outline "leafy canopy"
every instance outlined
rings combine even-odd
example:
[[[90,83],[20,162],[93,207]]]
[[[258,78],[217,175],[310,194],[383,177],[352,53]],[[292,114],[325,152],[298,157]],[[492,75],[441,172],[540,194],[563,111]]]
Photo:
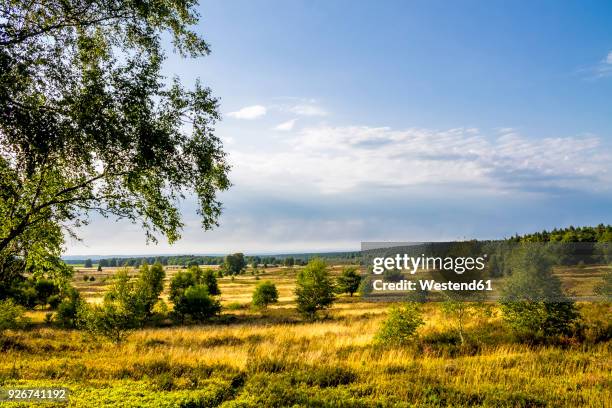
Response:
[[[295,291],[298,312],[308,319],[314,319],[318,311],[323,310],[331,306],[335,300],[334,289],[335,289],[328,271],[325,261],[317,258],[310,261],[297,275],[297,283]]]
[[[161,44],[162,34],[169,33],[176,51],[183,56],[195,57],[209,54],[209,45],[189,28],[198,21],[194,0],[36,0],[30,1],[6,0],[0,8],[0,275],[3,279],[15,257],[23,259],[27,270],[48,273],[63,268],[59,258],[66,234],[75,236],[75,228],[88,221],[88,214],[92,211],[141,223],[149,239],[154,241],[160,233],[171,242],[179,239],[182,222],[177,203],[189,193],[197,196],[203,228],[208,229],[216,225],[222,207],[216,193],[229,187],[228,166],[220,140],[214,134],[214,124],[219,119],[218,100],[198,81],[192,90],[185,89],[177,78],[169,82],[160,74],[165,55]]]

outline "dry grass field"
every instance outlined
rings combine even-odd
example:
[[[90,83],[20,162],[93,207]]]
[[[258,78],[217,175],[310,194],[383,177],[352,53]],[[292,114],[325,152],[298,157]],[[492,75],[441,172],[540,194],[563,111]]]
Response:
[[[306,323],[296,314],[293,293],[296,269],[275,268],[263,271],[260,280],[272,280],[279,290],[279,303],[262,312],[249,307],[252,292],[259,279],[248,273],[232,280],[226,277],[219,279],[223,309],[220,319],[205,325],[174,326],[169,323],[132,332],[127,341],[119,345],[94,339],[79,331],[60,329],[44,323],[44,311],[30,313],[34,325],[28,330],[7,332],[7,344],[0,355],[0,384],[5,388],[11,386],[66,386],[71,391],[68,406],[123,407],[278,407],[293,406],[316,407],[433,407],[456,406],[519,407],[607,407],[612,399],[612,356],[609,338],[611,309],[608,303],[579,304],[586,328],[582,337],[547,345],[535,345],[517,341],[504,325],[498,310],[494,305],[490,313],[471,317],[466,327],[467,343],[461,346],[453,322],[443,315],[438,304],[423,304],[424,324],[413,344],[407,347],[384,347],[374,344],[373,338],[388,310],[389,304],[364,302],[358,297],[341,296],[323,319]],[[115,270],[78,269],[73,283],[90,302],[99,301]],[[177,269],[169,268],[166,275],[168,280]],[[83,281],[83,275],[94,276],[94,281]]]

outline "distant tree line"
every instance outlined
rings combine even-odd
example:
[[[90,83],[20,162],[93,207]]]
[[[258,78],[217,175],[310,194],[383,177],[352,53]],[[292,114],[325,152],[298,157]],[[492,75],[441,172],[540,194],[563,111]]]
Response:
[[[138,267],[146,263],[151,265],[157,263],[164,265],[175,265],[187,267],[201,265],[223,265],[227,260],[227,256],[191,255],[173,255],[171,256],[151,256],[117,257],[101,258],[96,261],[90,258],[65,260],[65,264],[82,264],[86,267],[91,267],[96,263],[102,267],[120,267],[125,266]],[[325,259],[329,264],[340,263],[359,262],[360,252],[353,252],[338,252],[318,254],[314,253],[308,253],[288,255],[270,255],[266,256],[252,255],[246,255],[242,254],[247,265],[262,266],[283,266],[306,265],[309,260],[316,258]]]

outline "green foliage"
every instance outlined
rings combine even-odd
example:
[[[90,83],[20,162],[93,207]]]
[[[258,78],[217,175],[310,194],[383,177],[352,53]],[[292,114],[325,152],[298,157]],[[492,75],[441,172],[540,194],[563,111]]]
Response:
[[[170,299],[174,302],[182,295],[187,288],[200,284],[206,286],[207,290],[210,295],[218,295],[221,293],[216,279],[215,272],[211,269],[203,270],[196,266],[192,266],[186,271],[180,271],[172,278],[170,285]]]
[[[612,301],[612,269],[608,269],[604,275],[601,283],[597,285],[595,289],[595,293],[605,300],[608,301]]]
[[[124,341],[135,325],[133,311],[127,309],[120,303],[105,300],[102,305],[90,305],[85,302],[78,302],[77,315],[78,327],[88,332],[95,337],[101,337],[116,343],[120,343]]]
[[[144,325],[152,316],[154,306],[158,301],[163,288],[163,280],[165,273],[161,264],[157,264],[150,268],[145,262],[141,268],[138,277],[134,280],[130,279],[127,269],[120,270],[115,276],[110,289],[105,296],[104,303],[113,303],[122,315],[129,316],[131,320],[131,326],[135,327]]]
[[[170,286],[170,294],[169,298],[174,302],[182,295],[187,288],[193,286],[197,284],[196,277],[191,269],[186,271],[178,271],[174,276],[171,281]]]
[[[64,299],[62,301],[57,307],[56,320],[59,325],[66,328],[72,328],[77,327],[78,319],[78,312],[79,306],[82,301],[79,292],[73,288],[69,288]]]
[[[375,341],[381,344],[403,346],[410,344],[414,338],[417,328],[424,324],[421,313],[416,304],[411,302],[400,306],[393,306],[389,312],[387,319],[383,323],[375,337]]]
[[[298,274],[295,292],[296,296],[297,310],[302,316],[308,319],[312,319],[316,318],[317,312],[330,307],[335,300],[334,287],[325,262],[321,259],[317,258],[310,261]]]
[[[247,263],[242,253],[235,253],[226,256],[223,266],[224,271],[228,275],[237,275],[242,273],[247,266]]]
[[[204,228],[214,228],[221,211],[218,192],[229,187],[227,163],[220,139],[214,135],[214,125],[220,118],[217,98],[197,80],[192,90],[186,90],[177,79],[168,84],[161,73],[165,55],[162,39],[168,33],[180,55],[195,57],[208,54],[209,48],[205,41],[188,28],[198,22],[194,1],[128,1],[50,0],[28,3],[13,0],[0,8],[0,185],[0,281],[4,281],[10,272],[3,266],[15,258],[21,258],[27,267],[21,271],[60,276],[68,271],[60,258],[65,236],[72,236],[91,211],[139,222],[150,240],[161,234],[171,242],[178,239],[183,225],[177,203],[188,191],[198,198],[198,211]]]
[[[141,266],[139,275],[135,287],[137,295],[142,298],[146,315],[150,317],[152,309],[155,304],[158,300],[160,295],[163,290],[163,280],[165,277],[165,272],[163,267],[159,262],[150,267],[146,263]]]
[[[178,320],[183,321],[203,322],[214,316],[220,312],[221,308],[219,301],[210,296],[206,285],[196,285],[188,287],[176,300],[174,307],[174,313]]]
[[[87,268],[92,268],[93,264],[91,259],[86,259],[84,263],[84,267]]]
[[[361,283],[361,277],[358,273],[358,267],[349,266],[348,267],[344,267],[341,276],[337,280],[337,288],[339,293],[348,293],[352,297],[355,292],[357,292]]]
[[[456,294],[452,292],[447,293],[444,301],[441,306],[442,311],[447,319],[453,323],[460,338],[461,344],[465,344],[466,339],[465,328],[466,322],[471,318],[480,313],[486,314],[487,308],[485,304],[478,301],[479,296],[476,296],[470,301],[466,298],[464,294]]]
[[[13,300],[10,299],[6,300],[0,300],[0,336],[4,330],[10,329],[14,329],[22,327],[26,321],[23,317],[25,311],[23,307],[16,304]]]
[[[205,285],[208,289],[208,293],[211,295],[220,295],[221,293],[217,281],[214,270],[207,268],[201,272],[200,277],[198,283]]]
[[[528,246],[515,251],[511,260],[511,276],[507,279],[500,302],[504,318],[509,325],[516,331],[533,333],[538,335],[547,336],[570,333],[574,325],[579,320],[579,314],[573,302],[563,293],[560,280],[552,274],[552,263],[551,256],[545,247],[537,246]]]
[[[252,301],[253,306],[257,308],[266,308],[269,304],[278,302],[278,292],[276,286],[272,282],[268,281],[258,283],[256,287],[253,294]]]
[[[295,264],[295,259],[292,257],[286,257],[284,261],[284,266],[291,267],[293,267]]]
[[[37,279],[34,284],[34,288],[36,292],[37,299],[37,303],[43,306],[47,305],[50,296],[55,295],[59,293],[59,289],[52,280],[44,279]]]

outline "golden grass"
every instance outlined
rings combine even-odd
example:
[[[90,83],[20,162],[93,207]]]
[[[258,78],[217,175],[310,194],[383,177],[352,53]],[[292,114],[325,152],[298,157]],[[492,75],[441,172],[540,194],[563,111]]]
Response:
[[[506,329],[497,310],[489,317],[479,316],[470,319],[466,328],[470,346],[444,343],[453,336],[454,324],[446,318],[436,304],[423,305],[426,323],[419,331],[419,338],[411,347],[389,348],[374,345],[373,338],[386,314],[389,304],[364,302],[359,297],[341,296],[324,320],[303,323],[295,313],[292,294],[295,271],[280,268],[266,271],[259,279],[277,283],[281,301],[263,313],[250,310],[224,311],[226,322],[194,326],[149,328],[133,332],[125,343],[118,345],[92,340],[81,332],[42,326],[26,331],[11,332],[7,335],[14,347],[4,350],[0,362],[0,380],[5,385],[67,385],[73,392],[70,406],[179,406],[178,401],[191,401],[193,406],[339,406],[526,406],[606,407],[612,399],[610,341],[570,341],[561,345],[532,346],[516,342]],[[220,279],[222,304],[248,303],[257,279],[249,274],[233,279]],[[610,304],[581,304],[581,311],[588,325],[610,325]],[[80,282],[80,270],[75,277],[75,284],[95,302],[102,292],[91,289],[105,286],[96,276],[96,282]],[[31,314],[34,321],[42,321],[43,311]],[[331,386],[325,382],[328,377],[337,378]],[[152,403],[144,400],[152,395],[156,398]],[[194,393],[207,390],[206,396]],[[98,401],[88,400],[95,394]]]

